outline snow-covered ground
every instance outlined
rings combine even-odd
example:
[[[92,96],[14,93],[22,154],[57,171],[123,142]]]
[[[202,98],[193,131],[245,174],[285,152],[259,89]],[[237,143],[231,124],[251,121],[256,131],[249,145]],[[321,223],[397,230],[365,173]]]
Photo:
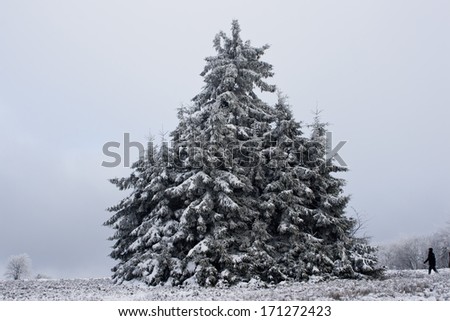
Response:
[[[289,300],[301,301],[310,300],[353,300],[443,300],[450,301],[450,269],[441,269],[439,274],[428,275],[426,270],[410,271],[388,271],[384,280],[331,280],[323,282],[312,280],[308,282],[298,282],[264,286],[256,282],[242,283],[232,287],[217,288],[202,288],[193,286],[181,287],[148,287],[138,283],[131,283],[119,285],[113,284],[110,279],[39,280],[9,281],[0,281],[0,300],[97,300],[113,300],[184,301],[188,300],[205,301],[218,300],[222,301],[231,300],[269,301],[274,300],[278,301]]]

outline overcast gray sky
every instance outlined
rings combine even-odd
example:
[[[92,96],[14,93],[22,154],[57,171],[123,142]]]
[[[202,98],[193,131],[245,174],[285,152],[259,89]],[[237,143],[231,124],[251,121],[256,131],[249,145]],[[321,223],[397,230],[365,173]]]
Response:
[[[351,205],[368,219],[366,232],[377,242],[391,241],[409,235],[422,235],[436,231],[450,219],[450,154],[448,140],[450,136],[450,1],[360,1],[247,1],[243,0],[213,1],[26,1],[2,0],[0,7],[0,279],[9,255],[27,252],[32,259],[35,273],[44,273],[54,277],[85,277],[108,276],[114,263],[108,256],[111,244],[106,239],[113,232],[101,225],[110,215],[104,209],[118,202],[124,196],[106,179],[128,174],[127,168],[102,168],[101,162],[108,159],[102,153],[102,145],[109,141],[123,142],[123,133],[130,133],[132,140],[144,143],[150,131],[155,135],[163,128],[169,132],[177,125],[176,108],[189,102],[201,89],[204,58],[214,54],[212,39],[219,30],[229,31],[232,19],[240,20],[243,38],[251,40],[254,45],[271,44],[263,60],[273,64],[276,75],[271,81],[288,96],[297,120],[312,121],[312,111],[318,103],[325,120],[332,124],[334,144],[341,140],[347,141],[340,154],[349,165],[347,193],[352,195]]]

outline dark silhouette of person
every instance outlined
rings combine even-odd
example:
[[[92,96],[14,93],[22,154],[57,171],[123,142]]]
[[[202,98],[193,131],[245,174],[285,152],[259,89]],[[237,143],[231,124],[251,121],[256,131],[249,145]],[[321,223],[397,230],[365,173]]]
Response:
[[[450,251],[449,254],[449,262],[448,266],[450,269]]]
[[[436,271],[436,259],[432,248],[429,248],[428,255],[427,259],[424,262],[424,264],[428,262],[429,266],[428,271],[430,275],[432,270],[438,273],[437,269]]]

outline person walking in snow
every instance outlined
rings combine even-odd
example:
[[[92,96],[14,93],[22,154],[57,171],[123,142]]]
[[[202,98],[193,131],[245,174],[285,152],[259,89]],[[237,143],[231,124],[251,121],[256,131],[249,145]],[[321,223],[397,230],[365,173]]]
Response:
[[[428,255],[427,259],[424,262],[424,264],[428,262],[429,266],[428,270],[430,275],[432,270],[438,273],[438,272],[436,269],[436,259],[432,248],[429,248]]]

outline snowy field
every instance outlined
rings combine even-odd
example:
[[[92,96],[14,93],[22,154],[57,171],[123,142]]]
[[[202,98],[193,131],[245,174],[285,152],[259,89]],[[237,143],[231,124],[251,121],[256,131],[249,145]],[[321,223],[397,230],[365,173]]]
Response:
[[[96,301],[105,300],[112,301],[119,300],[126,301],[137,300],[160,301],[184,301],[188,300],[203,301],[218,300],[222,301],[231,300],[269,301],[274,300],[280,301],[289,300],[304,301],[309,300],[348,300],[352,301],[363,300],[387,300],[392,301],[408,300],[441,300],[450,301],[450,269],[441,269],[439,274],[428,275],[426,270],[410,271],[388,271],[384,280],[331,280],[323,282],[311,280],[303,283],[286,283],[273,286],[263,286],[256,282],[242,283],[232,287],[220,288],[201,288],[192,286],[184,287],[147,287],[141,284],[133,283],[115,285],[108,279],[40,280],[8,281],[0,281],[0,300],[46,300],[50,301],[57,300],[92,300]]]

